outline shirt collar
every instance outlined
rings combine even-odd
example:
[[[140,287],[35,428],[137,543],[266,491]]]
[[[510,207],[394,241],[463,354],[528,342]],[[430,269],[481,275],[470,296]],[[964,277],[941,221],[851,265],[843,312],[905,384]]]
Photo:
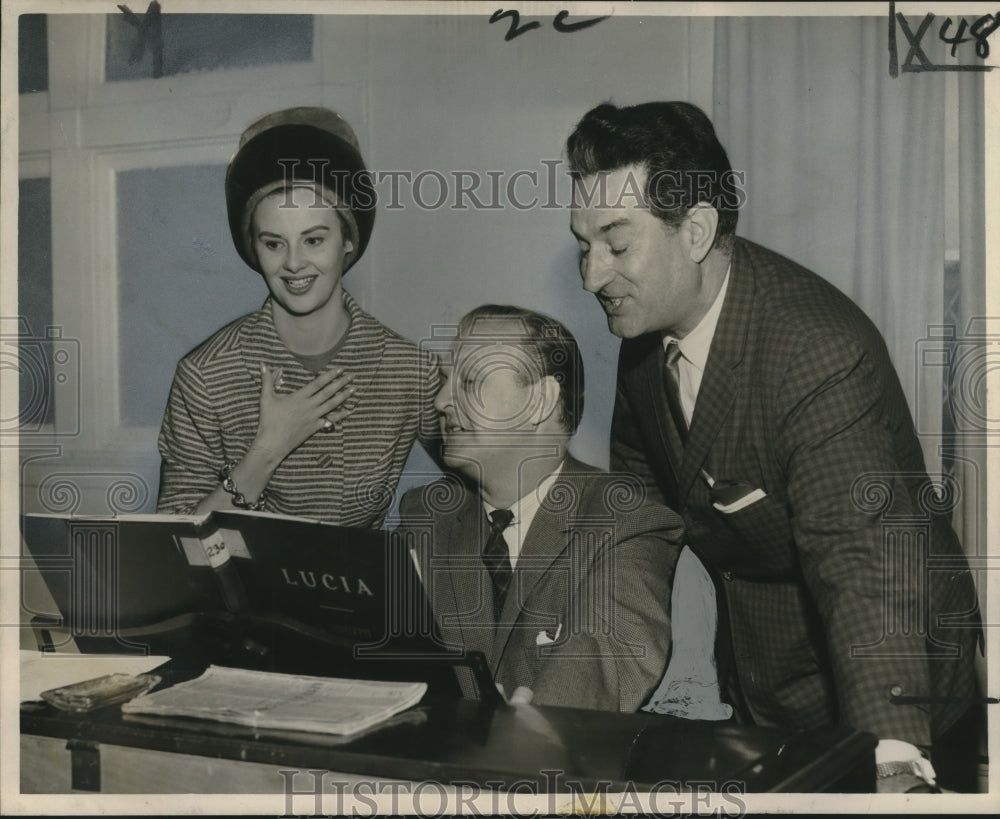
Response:
[[[721,312],[728,286],[731,268],[730,264],[721,287],[710,308],[693,330],[682,339],[678,340],[671,336],[664,334],[663,339],[664,350],[671,343],[676,341],[683,357],[700,371],[704,371],[707,361],[711,344]]]
[[[540,482],[534,490],[529,492],[511,505],[510,510],[514,516],[511,522],[510,526],[518,525],[523,533],[530,525],[542,502],[563,468],[564,460],[557,468]],[[498,508],[483,499],[482,502],[488,516]]]
[[[362,309],[352,296],[344,289],[342,293],[344,304],[350,316],[350,323],[343,341],[333,360],[340,367],[354,376],[353,387],[359,394],[374,379],[379,370],[378,364],[382,359],[389,335],[385,328],[373,317]],[[298,373],[300,377],[314,377],[298,361],[281,340],[274,323],[272,309],[273,298],[269,296],[261,308],[252,317],[243,332],[244,338],[241,347],[246,365],[251,372],[258,373],[261,360],[274,367],[283,367],[285,375]]]

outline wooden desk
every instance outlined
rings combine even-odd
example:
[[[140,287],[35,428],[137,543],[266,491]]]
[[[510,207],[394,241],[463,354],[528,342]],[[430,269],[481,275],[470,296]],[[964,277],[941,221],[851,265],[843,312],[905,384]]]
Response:
[[[395,780],[477,783],[481,787],[543,792],[601,789],[669,792],[693,790],[799,792],[872,790],[874,782],[874,736],[841,729],[792,734],[775,729],[691,721],[649,714],[617,714],[565,708],[498,705],[489,708],[463,699],[425,703],[361,734],[347,737],[268,731],[189,720],[124,718],[118,705],[79,716],[46,707],[21,706],[21,792],[65,793],[75,790],[123,793],[283,793],[288,775],[278,771],[300,769],[293,786],[296,792],[315,788],[310,771],[334,771],[323,778],[327,793],[360,782]]]

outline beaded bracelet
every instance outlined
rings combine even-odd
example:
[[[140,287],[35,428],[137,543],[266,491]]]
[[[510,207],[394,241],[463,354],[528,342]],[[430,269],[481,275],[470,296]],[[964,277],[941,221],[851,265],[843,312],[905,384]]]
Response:
[[[231,462],[227,462],[219,472],[219,478],[222,484],[222,488],[231,496],[233,505],[239,508],[254,511],[262,511],[265,505],[266,495],[264,491],[261,492],[256,502],[252,503],[248,502],[245,496],[238,489],[233,478],[232,474],[235,464]]]

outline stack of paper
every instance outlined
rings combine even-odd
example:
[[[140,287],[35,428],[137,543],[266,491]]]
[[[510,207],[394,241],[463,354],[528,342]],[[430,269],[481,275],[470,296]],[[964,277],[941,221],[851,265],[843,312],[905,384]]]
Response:
[[[426,682],[402,683],[302,676],[210,666],[200,677],[151,694],[141,696],[122,706],[123,713],[190,717],[238,724],[252,727],[340,734],[352,734],[379,723],[419,702],[426,691]]]

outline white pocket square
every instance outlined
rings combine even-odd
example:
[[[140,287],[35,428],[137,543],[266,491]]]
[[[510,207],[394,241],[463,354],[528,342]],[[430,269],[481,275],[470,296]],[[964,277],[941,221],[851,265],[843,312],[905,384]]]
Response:
[[[755,488],[750,492],[732,503],[724,505],[717,502],[713,503],[714,508],[724,513],[731,513],[739,511],[766,497],[766,493],[759,488]]]
[[[557,641],[561,632],[562,623],[559,623],[554,635],[555,636],[550,636],[547,630],[540,631],[536,636],[536,645],[545,645],[553,643]]]

